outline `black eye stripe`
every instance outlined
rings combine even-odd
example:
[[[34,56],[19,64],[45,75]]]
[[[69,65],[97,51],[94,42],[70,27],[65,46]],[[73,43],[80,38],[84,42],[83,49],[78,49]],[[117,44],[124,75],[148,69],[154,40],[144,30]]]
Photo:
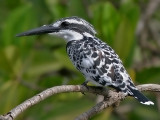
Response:
[[[92,31],[82,24],[76,24],[72,23],[71,26],[74,26],[70,28],[72,29],[76,29],[80,32],[81,30],[82,34],[84,32],[91,33],[89,34],[94,35],[94,33]]]
[[[82,24],[72,23],[67,22],[69,21],[63,21],[60,25],[61,28],[64,29],[68,29],[76,31],[80,33],[86,32],[92,34],[90,35],[94,35],[94,33],[92,31]]]
[[[65,27],[69,26],[70,23],[66,21],[65,21],[60,24],[62,25],[60,26]]]

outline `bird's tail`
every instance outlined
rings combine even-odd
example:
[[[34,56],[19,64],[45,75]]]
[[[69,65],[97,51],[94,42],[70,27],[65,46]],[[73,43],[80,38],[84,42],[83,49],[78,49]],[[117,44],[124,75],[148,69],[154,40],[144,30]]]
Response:
[[[127,86],[128,88],[128,93],[135,98],[142,104],[149,105],[153,105],[155,104],[146,97],[139,91],[135,88],[130,87],[132,86]]]

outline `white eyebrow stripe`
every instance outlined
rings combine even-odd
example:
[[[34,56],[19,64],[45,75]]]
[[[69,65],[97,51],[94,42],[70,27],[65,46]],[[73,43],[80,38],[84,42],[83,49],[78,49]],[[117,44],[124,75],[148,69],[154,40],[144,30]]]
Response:
[[[74,19],[66,19],[68,20],[64,20],[70,23],[83,24],[85,24],[81,21],[78,21]]]
[[[84,32],[83,34],[88,37],[94,38],[93,37],[90,33]]]
[[[59,21],[53,24],[54,27],[58,27],[60,25],[61,21]]]
[[[87,28],[91,29],[91,30],[95,35],[96,33],[96,32],[92,25],[91,25],[85,21],[83,20],[78,21],[75,19],[66,19],[65,21],[69,22],[70,23],[74,23],[82,25],[89,26]]]

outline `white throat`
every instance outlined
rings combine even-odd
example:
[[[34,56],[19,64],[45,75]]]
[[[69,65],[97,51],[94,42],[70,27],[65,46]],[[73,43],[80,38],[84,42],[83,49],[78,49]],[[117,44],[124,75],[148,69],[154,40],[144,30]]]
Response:
[[[78,40],[83,39],[83,35],[77,32],[70,30],[61,30],[61,31],[54,33],[50,33],[48,34],[54,35],[60,37],[64,39],[68,42],[72,40]]]

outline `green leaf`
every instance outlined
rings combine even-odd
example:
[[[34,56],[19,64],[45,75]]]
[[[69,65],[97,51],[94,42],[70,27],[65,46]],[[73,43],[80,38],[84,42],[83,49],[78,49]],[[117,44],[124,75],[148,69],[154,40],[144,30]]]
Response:
[[[160,79],[160,68],[158,67],[155,67],[151,68],[147,68],[142,70],[138,72],[137,71],[136,77],[136,81],[140,83],[159,83]]]
[[[70,14],[68,15],[73,16],[78,16],[84,18],[84,19],[87,18],[87,11],[84,10],[86,10],[82,0],[72,0],[68,1],[69,3],[69,5],[68,10]]]
[[[119,25],[117,28],[117,32],[116,32],[114,40],[113,47],[118,54],[122,60],[125,66],[129,67],[131,65],[133,57],[134,54],[133,54],[135,47],[135,35],[136,25],[139,18],[139,13],[140,13],[139,9],[136,5],[131,2],[127,2],[121,5],[120,11],[121,19]]]
[[[11,108],[17,104],[18,104],[19,100],[18,98],[17,100],[18,88],[17,90],[18,84],[14,81],[10,80],[6,82],[3,84],[4,85],[0,87],[0,98],[1,102],[0,107],[1,108],[0,111],[1,113],[5,113],[9,111]]]
[[[19,69],[21,64],[20,63],[20,58],[18,49],[14,46],[10,46],[12,45],[5,47],[5,48],[0,50],[1,59],[0,60],[0,66],[1,66],[0,70],[7,74],[11,77],[14,73],[16,73],[18,69]]]
[[[120,17],[118,12],[110,2],[104,2],[91,6],[91,8],[92,10],[94,15],[93,19],[93,23],[98,32],[98,36],[100,36],[100,38],[104,41],[105,41],[110,45],[112,46],[113,44],[114,37],[117,30],[117,29],[119,22]]]
[[[56,20],[61,18],[65,16],[68,16],[68,12],[67,8],[66,4],[67,5],[64,1],[64,3],[62,3],[58,0],[47,0],[46,2],[47,6],[51,13],[52,16],[53,14],[52,20]]]
[[[135,46],[134,41],[134,29],[130,27],[130,22],[126,19],[124,18],[121,22],[121,23],[118,28],[117,31],[116,35],[115,33],[115,38],[114,42],[113,47],[116,52],[120,57],[124,63],[125,64],[128,59],[129,56],[133,47],[134,44]],[[127,29],[127,34],[126,34],[125,30],[126,32],[126,27]]]
[[[5,46],[11,45],[15,45],[19,46],[20,50],[21,49],[20,51],[24,50],[30,46],[32,46],[33,42],[34,42],[33,40],[27,41],[31,38],[27,37],[26,39],[26,37],[20,38],[15,37],[16,34],[25,30],[27,30],[31,28],[32,28],[37,25],[36,17],[35,16],[33,7],[30,5],[25,4],[27,5],[23,6],[22,6],[18,8],[11,12],[11,13],[8,17],[8,18],[5,23],[4,28],[1,34],[2,36],[3,41],[0,42],[0,45],[4,47]]]

